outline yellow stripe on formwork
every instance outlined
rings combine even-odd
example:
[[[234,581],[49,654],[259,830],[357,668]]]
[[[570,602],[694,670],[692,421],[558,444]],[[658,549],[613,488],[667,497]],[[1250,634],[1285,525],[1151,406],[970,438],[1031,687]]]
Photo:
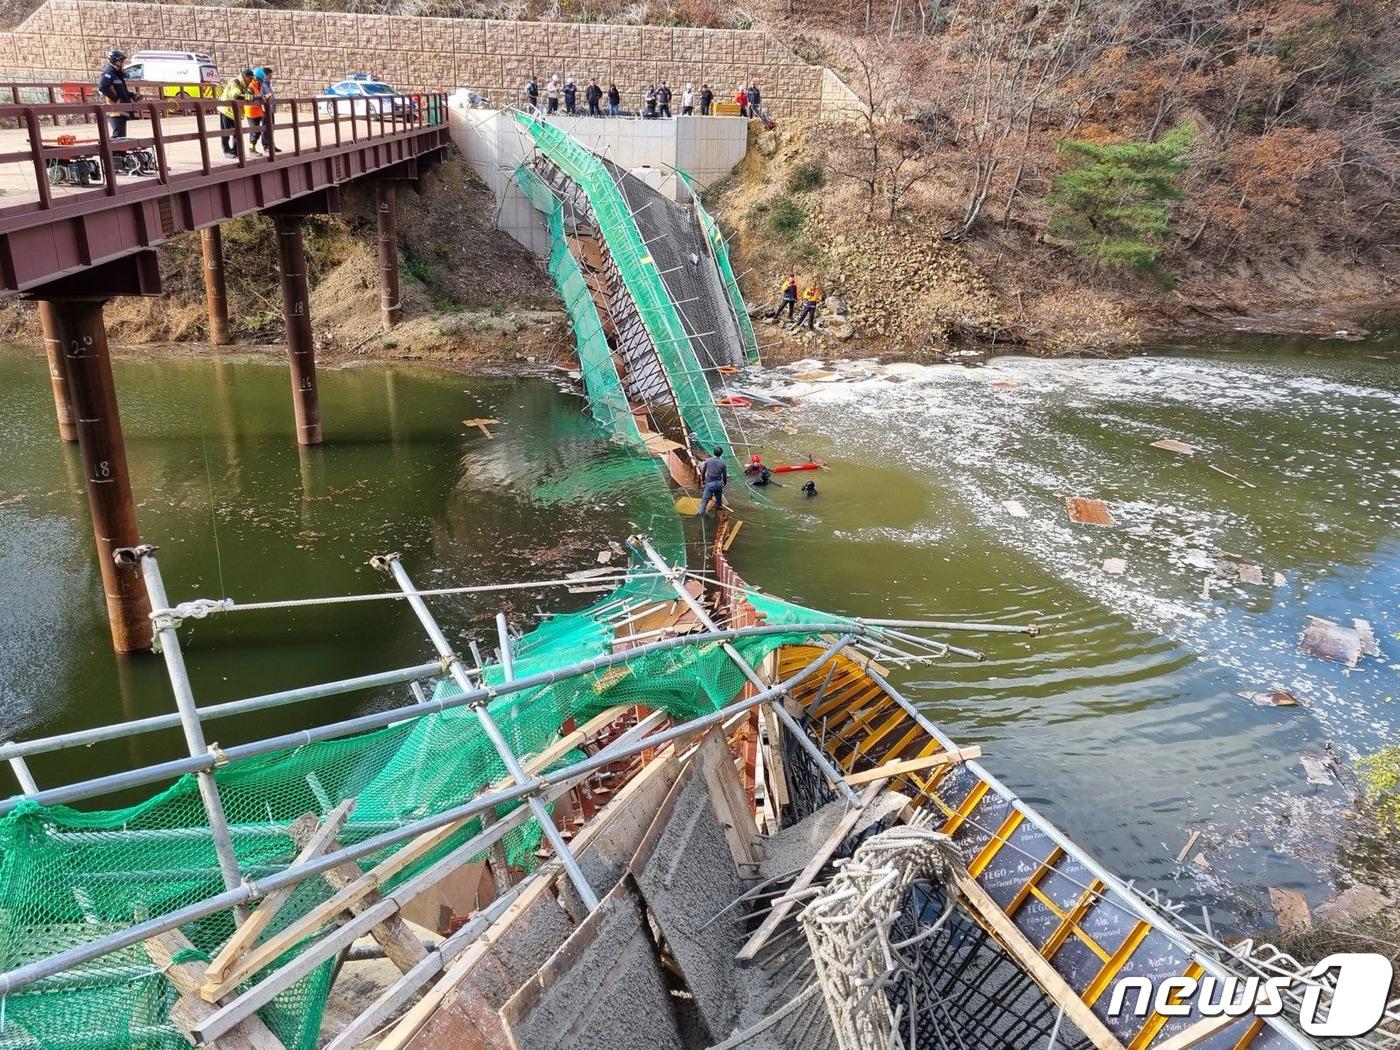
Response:
[[[980,852],[967,866],[969,874],[975,878],[980,875],[1024,819],[1024,815],[1019,809],[1013,808],[990,841],[986,844]]]
[[[1009,918],[1013,918],[1026,901],[1035,891],[1041,879],[1053,869],[1056,863],[1065,855],[1063,848],[1058,845],[1054,845],[1050,853],[1040,864],[1004,909]]]
[[[1156,1037],[1169,1020],[1166,1016],[1155,1013],[1150,1016],[1128,1044],[1127,1050],[1144,1050]],[[1194,979],[1204,973],[1204,967],[1194,961],[1185,969],[1184,976]],[[1182,1003],[1182,994],[1174,991],[1169,1001],[1174,1005]]]
[[[1084,990],[1082,997],[1087,1005],[1093,1005],[1112,983],[1115,978],[1152,929],[1151,925],[1144,921],[1139,921],[1128,934]]]
[[[842,710],[849,717],[854,716],[855,712],[877,698],[885,696],[883,689],[873,683],[863,688],[858,686],[849,691],[842,690],[834,697],[829,693],[821,707],[815,707],[807,713],[809,718],[822,718],[835,711]]]
[[[979,779],[962,803],[957,808],[945,823],[941,830],[943,834],[951,836],[964,822],[989,790],[987,782]]]
[[[1231,1050],[1244,1050],[1253,1044],[1255,1040],[1265,1027],[1265,1021],[1261,1018],[1256,1018],[1250,1025]]]

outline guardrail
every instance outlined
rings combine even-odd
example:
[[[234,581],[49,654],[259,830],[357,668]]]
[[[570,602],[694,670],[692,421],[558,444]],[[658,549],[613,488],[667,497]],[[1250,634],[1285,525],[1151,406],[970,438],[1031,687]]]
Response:
[[[78,101],[0,104],[0,126],[24,132],[25,148],[0,151],[0,164],[28,164],[37,187],[35,197],[0,209],[0,215],[47,210],[61,204],[66,207],[88,196],[117,195],[119,173],[151,177],[168,186],[205,178],[219,167],[273,164],[282,159],[378,139],[386,139],[447,121],[446,92],[401,94],[354,98],[325,95],[230,101],[184,95],[142,98],[132,103],[104,103],[89,89],[74,84],[0,84],[0,98],[38,91],[44,97],[62,98],[66,88],[80,87]],[[116,115],[138,122],[149,121],[149,134],[112,139],[106,118]],[[210,142],[218,138],[233,139],[235,156],[226,159]],[[250,153],[249,136],[261,132],[266,154]],[[0,148],[19,136],[0,130]],[[246,114],[254,107],[264,110],[259,124]],[[231,115],[232,126],[221,126],[220,110]],[[144,82],[149,87],[184,87]]]

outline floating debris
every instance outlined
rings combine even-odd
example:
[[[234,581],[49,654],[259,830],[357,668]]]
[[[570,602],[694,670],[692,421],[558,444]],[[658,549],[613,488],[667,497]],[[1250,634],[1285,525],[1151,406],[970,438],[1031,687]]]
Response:
[[[1176,863],[1183,863],[1200,837],[1202,832],[1198,829],[1194,829],[1191,833],[1186,842],[1176,857]]]
[[[1238,694],[1258,706],[1273,707],[1311,706],[1285,690],[1273,690],[1271,691],[1245,691]]]
[[[1331,763],[1329,759],[1323,756],[1311,755],[1304,755],[1299,758],[1307,774],[1307,783],[1325,786],[1331,785],[1334,781],[1331,771]]]
[[[1286,585],[1287,581],[1285,575],[1277,571],[1273,571],[1273,583],[1275,587],[1282,587]]]
[[[1310,929],[1313,924],[1309,906],[1305,895],[1298,891],[1274,886],[1269,886],[1268,891],[1279,928],[1285,932],[1293,932]]]
[[[1264,581],[1263,572],[1262,568],[1256,565],[1244,564],[1239,564],[1237,568],[1237,578],[1243,583],[1258,585],[1263,585]]]
[[[1298,647],[1300,651],[1319,658],[1355,667],[1361,657],[1368,656],[1380,658],[1382,654],[1370,623],[1363,619],[1353,618],[1353,628],[1347,628],[1327,619],[1308,615],[1309,624],[1302,636]]]
[[[1102,568],[1105,573],[1116,575],[1122,575],[1126,568],[1126,560],[1121,558],[1109,558],[1104,561]]]
[[[597,561],[599,565],[605,565],[609,563],[614,556],[614,552],[610,549],[598,552],[597,557]]]
[[[1212,464],[1206,464],[1210,469],[1247,487],[1252,489],[1258,486],[1232,473]]]
[[[1200,448],[1175,439],[1162,439],[1151,443],[1152,447],[1160,448],[1187,456],[1193,456]]]
[[[463,425],[477,428],[489,439],[493,439],[493,435],[489,429],[489,425],[499,425],[500,421],[494,418],[474,418],[463,420]]]
[[[1016,518],[1025,518],[1029,517],[1028,511],[1019,501],[1013,500],[1007,500],[1002,502],[1003,507],[1007,513]]]
[[[1066,502],[1067,510],[1071,520],[1078,523],[1083,523],[1106,527],[1113,526],[1113,520],[1109,512],[1107,504],[1103,500],[1075,497],[1067,497]]]

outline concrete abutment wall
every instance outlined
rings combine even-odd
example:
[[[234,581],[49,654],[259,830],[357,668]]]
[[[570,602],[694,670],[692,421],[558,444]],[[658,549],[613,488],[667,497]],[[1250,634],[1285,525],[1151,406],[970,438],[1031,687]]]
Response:
[[[780,39],[765,31],[427,18],[80,0],[49,0],[12,31],[0,34],[0,79],[94,82],[109,48],[190,50],[210,53],[223,75],[252,64],[274,67],[282,94],[311,94],[354,71],[374,72],[402,91],[470,87],[505,105],[518,104],[520,85],[533,73],[544,83],[551,74],[576,77],[581,91],[589,78],[617,82],[627,106],[635,107],[646,84],[667,80],[678,94],[685,82],[708,82],[722,101],[731,98],[739,82],[756,79],[764,90],[764,107],[775,116],[818,117],[842,102],[829,84],[830,70],[803,62]]]

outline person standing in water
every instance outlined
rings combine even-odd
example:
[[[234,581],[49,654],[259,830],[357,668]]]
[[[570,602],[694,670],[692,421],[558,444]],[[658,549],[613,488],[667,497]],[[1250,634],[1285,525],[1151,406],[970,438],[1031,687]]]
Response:
[[[716,447],[713,451],[713,455],[701,464],[700,477],[703,487],[698,516],[704,517],[709,503],[713,499],[718,511],[724,511],[723,492],[728,479],[727,468],[722,448]]]

